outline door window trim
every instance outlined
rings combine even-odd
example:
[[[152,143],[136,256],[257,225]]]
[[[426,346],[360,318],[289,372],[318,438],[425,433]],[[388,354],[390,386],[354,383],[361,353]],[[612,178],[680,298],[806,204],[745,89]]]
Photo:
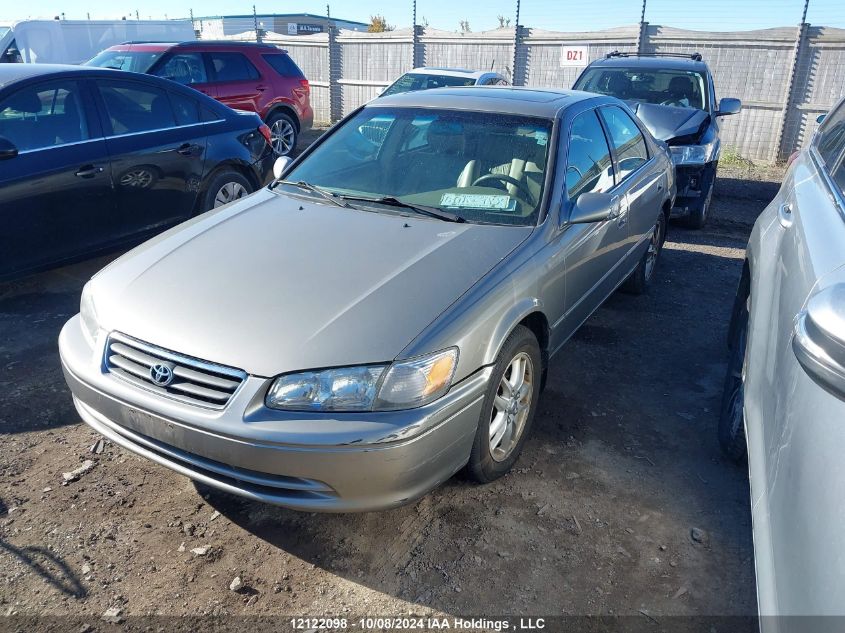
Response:
[[[634,177],[654,160],[655,156],[650,147],[646,136],[635,116],[630,114],[616,104],[610,103],[605,103],[596,107],[597,110],[604,108],[616,107],[624,112],[629,116],[641,135],[646,148],[647,160],[634,170],[630,172],[623,178],[617,181],[613,190]],[[603,128],[611,151],[615,174],[619,175],[619,167],[618,157],[614,143],[606,122],[600,113],[598,117]]]

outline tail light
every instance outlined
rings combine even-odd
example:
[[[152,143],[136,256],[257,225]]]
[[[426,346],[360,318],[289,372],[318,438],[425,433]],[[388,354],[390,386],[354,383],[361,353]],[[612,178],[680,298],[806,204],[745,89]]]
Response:
[[[310,93],[310,86],[309,82],[306,78],[302,78],[301,80],[300,78],[300,83],[303,89],[305,95],[308,96]]]
[[[269,127],[265,124],[261,124],[258,129],[259,133],[264,137],[268,144],[272,146],[272,142],[271,131]]]

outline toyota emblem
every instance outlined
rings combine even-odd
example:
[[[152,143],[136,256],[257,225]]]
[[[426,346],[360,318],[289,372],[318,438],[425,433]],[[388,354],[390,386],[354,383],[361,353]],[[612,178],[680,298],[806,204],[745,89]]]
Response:
[[[174,376],[172,368],[170,366],[159,363],[151,366],[149,372],[151,380],[155,385],[162,387],[168,386],[173,380]]]

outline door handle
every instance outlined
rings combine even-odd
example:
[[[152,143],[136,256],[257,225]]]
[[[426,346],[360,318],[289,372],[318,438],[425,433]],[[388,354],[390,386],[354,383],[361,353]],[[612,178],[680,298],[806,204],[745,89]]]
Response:
[[[779,208],[778,213],[780,223],[784,228],[788,228],[792,225],[793,221],[793,209],[791,203],[782,203]]]
[[[607,219],[615,219],[619,218],[621,211],[620,209],[619,196],[612,196],[610,202],[610,211]]]
[[[174,150],[184,156],[192,156],[195,152],[198,146],[190,143],[184,143]]]
[[[256,90],[260,91],[262,92],[267,90],[268,88],[268,86],[261,84],[256,86]]]
[[[85,178],[91,178],[104,171],[104,169],[102,166],[92,165],[84,165],[75,172],[75,176]]]

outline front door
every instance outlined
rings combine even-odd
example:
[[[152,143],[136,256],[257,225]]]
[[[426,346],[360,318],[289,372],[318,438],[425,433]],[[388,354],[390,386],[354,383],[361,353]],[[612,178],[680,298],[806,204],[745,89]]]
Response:
[[[116,215],[119,219],[121,236],[128,238],[156,231],[192,216],[201,186],[206,142],[205,126],[200,122],[199,103],[181,92],[167,90],[140,81],[115,79],[97,79],[97,87],[105,114],[104,120],[117,200]]]
[[[70,259],[107,244],[111,239],[114,206],[108,156],[97,119],[93,115],[84,83],[65,79],[57,79],[23,87],[0,98],[0,134],[17,148],[19,154],[0,163],[0,277],[11,276]]]
[[[625,221],[625,195],[617,192],[616,179],[610,148],[596,111],[592,109],[579,114],[573,119],[568,136],[565,187],[565,193],[562,205],[562,228],[551,245],[560,253],[558,268],[562,271],[555,281],[560,287],[560,292],[555,292],[556,301],[552,331],[552,350],[561,345],[604,300],[617,285],[628,236],[628,227]],[[580,195],[589,192],[607,192],[612,194],[611,203],[615,208],[614,218],[589,224],[566,224],[568,215]]]

